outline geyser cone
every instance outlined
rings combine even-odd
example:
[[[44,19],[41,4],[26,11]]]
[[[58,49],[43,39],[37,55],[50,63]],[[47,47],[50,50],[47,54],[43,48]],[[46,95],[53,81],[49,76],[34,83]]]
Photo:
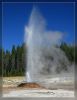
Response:
[[[59,74],[63,73],[68,72],[68,71],[70,64],[65,54],[59,47],[60,41],[61,43],[62,35],[64,33],[62,33],[58,31],[47,31],[45,21],[41,14],[40,14],[36,8],[33,8],[30,18],[28,26],[26,26],[26,37],[25,37],[27,48],[27,67],[26,72],[27,82],[36,82],[41,84],[42,83],[43,83],[48,87],[51,82],[47,80],[50,80],[54,74],[55,75]]]
[[[29,82],[31,83],[28,82],[26,83],[22,83],[18,85],[18,87],[27,88],[44,88],[44,87],[36,83],[33,83]]]

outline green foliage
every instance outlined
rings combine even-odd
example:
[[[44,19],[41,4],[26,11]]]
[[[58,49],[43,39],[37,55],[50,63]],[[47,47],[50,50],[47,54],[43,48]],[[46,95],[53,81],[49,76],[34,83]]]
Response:
[[[25,75],[25,73],[26,67],[25,69],[26,61],[26,57],[25,57],[27,53],[26,50],[27,52],[27,47],[25,50],[25,54],[24,52],[24,48],[25,44],[21,45],[23,46],[19,46],[15,47],[15,45],[13,45],[12,50],[9,52],[8,50],[4,51],[3,49],[1,50],[0,51],[0,55],[2,55],[0,59],[0,76],[2,71],[3,72],[3,76],[21,76]],[[60,46],[60,47],[65,53],[67,57],[70,61],[70,62],[74,62],[74,59],[77,64],[77,53],[74,51],[77,51],[77,46],[74,47],[74,46],[67,45],[66,43],[62,43]],[[64,70],[68,70],[67,69],[63,63],[62,65],[64,66],[62,67]],[[61,69],[60,70],[59,65],[57,69],[56,69],[58,73]],[[52,58],[50,59],[53,60],[53,58],[49,56],[48,58]],[[2,70],[1,67],[1,63],[2,65]],[[24,62],[25,59],[25,64]]]
[[[75,62],[77,65],[77,44],[75,47]]]
[[[60,47],[65,53],[67,57],[69,60],[69,61],[74,62],[75,56],[75,47],[73,46],[67,45],[66,43],[62,43]]]
[[[0,47],[0,78],[2,75],[2,49]]]
[[[3,67],[2,65],[3,69],[3,76],[20,76],[24,75],[25,71],[25,69],[24,65],[25,67],[24,62],[24,44],[21,46],[17,46],[16,48],[14,44],[10,53],[7,49],[5,53],[3,50]]]

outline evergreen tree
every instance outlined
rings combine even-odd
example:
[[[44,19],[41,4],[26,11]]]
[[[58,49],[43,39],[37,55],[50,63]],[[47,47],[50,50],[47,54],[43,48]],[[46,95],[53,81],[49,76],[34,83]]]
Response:
[[[0,59],[0,76],[2,71],[3,73],[2,72],[3,76],[20,76],[25,75],[26,67],[25,69],[27,62],[26,63],[27,59],[26,61],[27,53],[27,48],[25,44],[22,44],[22,46],[19,46],[15,47],[15,45],[13,45],[12,50],[9,52],[8,50],[4,51],[3,49],[0,49],[0,55],[2,55]],[[76,45],[74,49],[74,46],[67,45],[66,43],[62,43],[60,46],[61,49],[63,50],[70,61],[70,62],[74,62],[74,59],[77,65],[77,55],[76,50],[77,52],[77,47]],[[65,66],[62,68],[66,69]],[[2,69],[1,67],[2,64]]]

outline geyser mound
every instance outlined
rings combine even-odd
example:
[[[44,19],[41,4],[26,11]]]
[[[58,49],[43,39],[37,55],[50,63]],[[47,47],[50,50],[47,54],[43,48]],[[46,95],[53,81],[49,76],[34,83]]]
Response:
[[[17,86],[19,87],[26,88],[30,89],[28,88],[42,88],[40,89],[45,88],[40,85],[36,83],[30,83],[32,82],[28,83],[30,82],[26,83],[22,83]]]
[[[63,73],[70,72],[70,70],[69,66],[71,66],[70,63],[67,58],[65,54],[59,47],[60,44],[62,39],[63,33],[62,33],[58,31],[48,31],[46,28],[46,23],[44,19],[37,9],[34,7],[31,14],[28,26],[25,27],[26,31],[25,35],[26,34],[25,38],[26,38],[25,40],[27,48],[27,67],[26,71],[27,82],[31,82],[35,83],[34,82],[38,83],[43,84],[43,81],[45,85],[45,82],[47,87],[50,86],[51,82],[49,81],[52,77],[54,75],[56,76],[57,74],[61,75],[63,75],[61,74],[66,75]]]

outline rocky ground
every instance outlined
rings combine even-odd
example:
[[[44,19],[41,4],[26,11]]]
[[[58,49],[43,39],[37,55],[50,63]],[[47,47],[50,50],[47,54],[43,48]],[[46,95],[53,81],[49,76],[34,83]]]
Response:
[[[60,81],[58,78],[54,78],[50,81],[52,81],[51,84],[52,85],[51,89],[47,89],[43,87],[38,84],[34,83],[22,83],[25,81],[25,77],[6,77],[4,78],[3,79],[3,91],[2,96],[5,97],[69,97],[74,98],[74,88],[72,82],[73,81],[68,80],[70,81],[66,80],[63,80],[63,82],[60,78]],[[57,85],[58,83],[62,83],[59,85]],[[54,85],[55,83],[56,83],[56,85]]]

